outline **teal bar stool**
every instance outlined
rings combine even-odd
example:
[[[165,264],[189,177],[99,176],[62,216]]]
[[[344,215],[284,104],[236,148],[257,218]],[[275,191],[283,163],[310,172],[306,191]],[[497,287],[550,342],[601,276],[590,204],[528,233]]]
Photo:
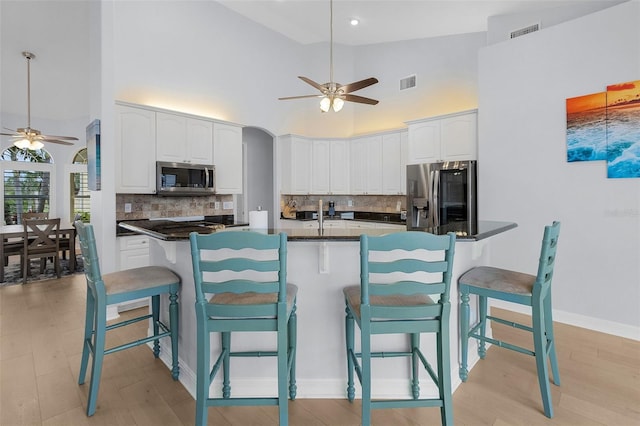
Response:
[[[288,396],[294,401],[296,394],[295,367],[296,341],[296,308],[297,286],[286,283],[287,271],[287,234],[270,235],[249,231],[229,231],[205,235],[194,233],[190,234],[196,301],[195,305],[197,329],[196,425],[207,425],[208,406],[240,406],[277,405],[279,409],[279,425],[288,425]],[[231,357],[263,357],[277,357],[278,393],[277,397],[231,397],[230,364]],[[276,332],[276,351],[231,351],[231,332],[248,332]],[[211,366],[210,333],[221,333],[221,349],[213,366]],[[222,397],[210,397],[210,386],[222,366]]]
[[[458,279],[461,296],[460,323],[461,351],[461,363],[459,373],[461,379],[464,383],[468,377],[467,361],[468,353],[468,339],[473,338],[479,340],[478,353],[481,359],[485,359],[486,351],[485,342],[535,357],[545,416],[553,418],[553,410],[547,360],[550,360],[555,385],[560,385],[558,366],[553,329],[551,294],[551,286],[561,222],[554,221],[552,225],[545,227],[538,267],[537,276],[514,271],[484,266],[472,268]],[[492,298],[529,306],[532,310],[532,327],[499,318],[487,314],[487,298]],[[486,325],[489,320],[531,332],[533,336],[534,351],[486,336]],[[471,293],[478,296],[479,312],[479,322],[473,326],[470,325],[470,311],[469,302]]]
[[[348,375],[347,395],[350,402],[355,399],[354,370],[362,386],[362,425],[369,425],[371,421],[371,410],[381,408],[426,407],[440,407],[442,424],[453,425],[450,355],[450,332],[449,328],[450,308],[449,295],[455,244],[455,233],[439,236],[423,232],[410,231],[376,237],[360,236],[361,284],[344,288],[346,307],[346,340]],[[410,357],[412,376],[410,386],[412,399],[372,400],[371,375],[371,358],[384,358],[389,357]],[[408,350],[396,352],[373,352],[371,346],[372,335],[405,334],[410,336]],[[420,349],[420,333],[436,333],[437,369],[432,367]],[[420,398],[419,375],[421,364],[438,388],[438,398]],[[360,327],[361,353],[356,352],[354,342],[354,323]]]
[[[76,221],[75,226],[79,237],[87,285],[87,295],[85,328],[81,364],[78,383],[84,385],[90,353],[92,357],[92,366],[86,415],[91,416],[95,413],[103,361],[105,355],[133,347],[153,342],[153,354],[158,359],[160,352],[159,338],[170,337],[172,354],[172,378],[177,381],[179,375],[178,356],[178,292],[180,288],[180,277],[167,268],[154,266],[135,268],[101,275],[94,233],[92,225]],[[153,335],[106,349],[105,348],[106,331],[151,319]],[[127,320],[107,325],[107,305],[117,304],[151,296],[151,313]],[[160,320],[160,297],[163,293],[169,296],[169,326]]]

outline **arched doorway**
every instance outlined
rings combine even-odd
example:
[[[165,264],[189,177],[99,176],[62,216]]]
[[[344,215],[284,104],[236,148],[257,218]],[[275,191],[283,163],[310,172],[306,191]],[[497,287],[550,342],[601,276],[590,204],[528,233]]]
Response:
[[[242,132],[243,144],[243,165],[244,173],[243,196],[238,209],[239,219],[248,223],[249,211],[256,210],[260,207],[269,212],[269,228],[275,228],[277,218],[275,216],[279,211],[274,204],[274,154],[274,136],[258,127],[244,127]]]

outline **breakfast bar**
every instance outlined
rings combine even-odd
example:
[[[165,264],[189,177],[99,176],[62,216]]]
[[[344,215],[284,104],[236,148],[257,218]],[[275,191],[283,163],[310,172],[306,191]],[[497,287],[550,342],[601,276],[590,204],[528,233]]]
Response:
[[[299,287],[297,307],[298,325],[297,365],[298,398],[343,398],[346,394],[346,370],[344,325],[345,311],[342,287],[359,283],[359,236],[364,233],[374,236],[392,232],[407,232],[403,230],[346,228],[342,229],[295,229],[261,230],[268,233],[286,232],[288,236],[288,256],[287,281]],[[151,264],[169,267],[181,276],[179,340],[180,380],[191,394],[195,396],[196,370],[196,320],[194,311],[195,295],[189,241],[185,235],[178,237],[176,233],[164,235],[156,229],[145,229],[145,222],[121,222],[120,226],[138,233],[151,236],[150,253]],[[472,267],[490,262],[491,239],[517,226],[510,222],[479,221],[471,226],[462,223],[450,228],[419,230],[435,233],[455,232],[458,236],[455,250],[451,294],[451,353],[459,357],[458,320],[458,304],[457,277]],[[237,359],[232,363],[233,391],[237,396],[261,396],[273,394],[276,390],[275,361],[267,357],[249,360]],[[398,372],[409,369],[406,359],[385,360],[385,370],[378,369],[373,377],[373,393],[378,398],[406,397],[410,391],[405,381],[397,379]],[[247,333],[234,339],[234,349],[242,350],[244,345],[261,345],[261,351],[275,348],[275,336]],[[383,339],[374,340],[374,345],[383,350],[397,350],[405,336],[387,336]],[[435,343],[429,337],[422,340],[422,348],[428,359],[435,359]],[[453,390],[460,384],[457,360],[452,360],[451,371]],[[425,377],[422,388],[423,395],[435,395],[438,389]],[[471,346],[469,365],[474,366],[478,356]],[[170,350],[162,350],[161,357],[170,366]],[[212,395],[221,394],[221,387],[215,381],[212,387]],[[219,350],[219,338],[212,337],[212,351]],[[201,228],[205,233],[222,232],[221,228],[214,230]],[[248,232],[231,228],[223,232]],[[164,299],[165,316],[169,302]],[[476,317],[474,309],[470,318]],[[163,345],[171,345],[167,340]]]

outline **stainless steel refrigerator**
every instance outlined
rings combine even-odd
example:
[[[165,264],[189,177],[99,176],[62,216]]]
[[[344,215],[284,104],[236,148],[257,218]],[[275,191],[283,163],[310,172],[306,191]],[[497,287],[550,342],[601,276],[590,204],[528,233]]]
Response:
[[[477,223],[477,161],[451,161],[447,162],[407,165],[407,228],[423,228],[431,229],[456,223]]]

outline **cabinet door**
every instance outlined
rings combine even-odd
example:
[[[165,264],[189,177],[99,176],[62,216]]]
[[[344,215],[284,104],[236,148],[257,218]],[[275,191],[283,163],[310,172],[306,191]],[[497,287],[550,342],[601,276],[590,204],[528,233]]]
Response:
[[[311,180],[311,193],[316,194],[330,194],[330,177],[331,173],[330,168],[330,161],[331,157],[330,152],[331,146],[329,140],[312,140],[312,164],[311,171],[312,175]]]
[[[372,136],[365,139],[367,164],[366,165],[367,176],[365,184],[366,187],[365,194],[383,194],[383,167],[382,144],[382,136]]]
[[[156,115],[153,111],[121,105],[116,105],[115,111],[116,115],[116,133],[115,137],[116,147],[116,193],[131,193],[152,194],[156,192],[156,172],[155,168],[156,154]]]
[[[221,194],[240,194],[243,190],[243,170],[242,147],[242,127],[231,125],[216,122],[213,126],[214,131],[213,142],[213,160],[216,170],[215,176],[216,180],[216,193]]]
[[[188,153],[187,157],[187,161],[191,163],[198,164],[209,165],[213,164],[213,122],[204,120],[187,118],[186,123],[186,136]]]
[[[443,161],[452,161],[475,160],[477,156],[477,112],[441,119],[441,153]]]
[[[330,145],[330,188],[331,194],[349,194],[349,145],[347,140],[332,140]]]
[[[299,138],[292,138],[291,145],[291,194],[309,194],[311,191],[311,172],[310,172],[312,164],[312,144],[310,140]]]
[[[156,148],[157,150],[156,157],[158,161],[175,162],[183,163],[188,161],[187,155],[186,134],[186,117],[178,115],[159,112],[156,113]]]
[[[402,193],[401,176],[401,136],[399,132],[397,133],[386,134],[382,136],[382,158],[383,194],[392,195],[398,195]]]
[[[363,229],[375,229],[376,227],[376,223],[374,222],[353,221],[350,221],[348,225],[347,223],[347,228]]]
[[[350,193],[356,195],[365,194],[366,188],[365,181],[366,183],[366,144],[364,143],[364,139],[359,138],[351,140],[350,151],[350,169],[349,173],[350,181]]]
[[[403,131],[399,134],[401,134],[401,149],[400,147],[401,155],[401,170],[400,175],[401,175],[400,179],[401,183],[401,195],[406,195],[407,186],[406,185],[406,178],[408,155],[408,131]]]
[[[150,265],[149,250],[149,237],[137,235],[135,236],[128,236],[118,237],[119,249],[119,270],[141,267]]]
[[[181,115],[158,112],[156,120],[157,137],[156,141],[157,149],[157,160],[171,162],[188,163],[209,165],[213,163],[213,149],[212,145],[213,141],[213,124],[211,121],[189,118]]]
[[[433,120],[409,125],[408,164],[414,164],[435,162],[440,160],[440,120]]]

